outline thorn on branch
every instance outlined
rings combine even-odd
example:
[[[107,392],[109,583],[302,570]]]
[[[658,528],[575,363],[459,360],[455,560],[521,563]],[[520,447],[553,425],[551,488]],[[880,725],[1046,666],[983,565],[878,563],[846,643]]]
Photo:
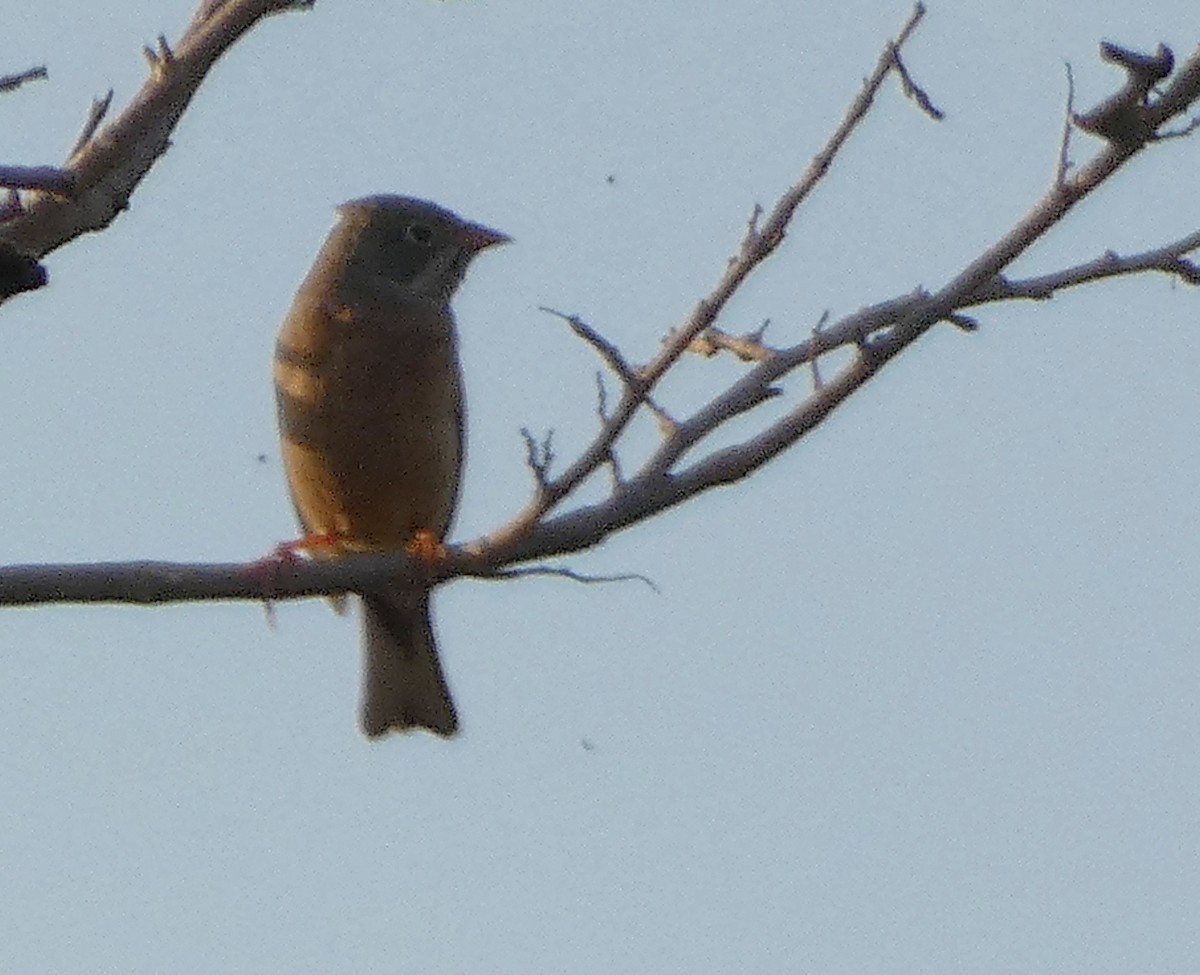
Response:
[[[1153,136],[1153,128],[1146,115],[1150,90],[1160,81],[1166,78],[1174,68],[1174,54],[1165,44],[1160,44],[1154,54],[1138,53],[1105,41],[1101,46],[1101,59],[1120,66],[1127,74],[1126,82],[1120,90],[1091,110],[1074,116],[1075,125],[1122,148],[1137,148]]]
[[[767,244],[758,223],[765,212],[761,204],[755,203],[750,216],[747,221],[746,229],[740,245],[738,254],[731,257],[728,262],[731,266],[739,262],[754,261],[760,260],[773,246],[777,246],[778,240],[773,244]],[[782,232],[777,235],[782,240]]]
[[[759,232],[758,223],[764,211],[761,204],[756,203],[748,220],[747,225],[747,237],[756,237]]]
[[[1200,285],[1200,267],[1194,262],[1183,258],[1179,258],[1166,263],[1164,270],[1174,273],[1186,283],[1193,285]]]
[[[26,83],[33,80],[39,80],[48,78],[48,73],[45,66],[36,66],[25,71],[14,75],[0,76],[0,93],[17,89]]]
[[[971,333],[978,331],[980,327],[979,321],[974,318],[958,312],[954,312],[946,315],[945,320],[964,332]]]

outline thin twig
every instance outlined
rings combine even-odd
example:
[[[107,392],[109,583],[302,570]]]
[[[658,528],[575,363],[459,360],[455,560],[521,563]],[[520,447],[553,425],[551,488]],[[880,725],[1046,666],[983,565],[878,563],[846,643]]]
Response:
[[[905,95],[917,102],[918,106],[930,117],[938,122],[945,118],[944,112],[936,107],[922,87],[917,84],[910,74],[900,54],[900,49],[925,12],[924,4],[918,3],[915,15],[894,43],[890,44],[890,52],[896,70],[901,80]]]
[[[1017,299],[1045,300],[1064,289],[1108,278],[1138,273],[1157,272],[1177,276],[1189,284],[1197,283],[1192,277],[1192,263],[1181,259],[1185,255],[1200,249],[1200,230],[1175,241],[1154,249],[1123,257],[1111,250],[1092,260],[1051,273],[1013,281],[1000,275],[985,284],[970,298],[970,305]]]
[[[643,583],[658,595],[662,591],[652,579],[640,573],[597,574],[587,574],[565,567],[542,565],[529,566],[508,567],[489,572],[467,573],[473,577],[488,580],[502,580],[535,576],[546,576],[562,578],[585,584],[605,584],[634,581]]]
[[[6,92],[17,89],[29,81],[45,79],[49,76],[45,66],[36,66],[18,74],[4,76],[0,76],[0,93]]]
[[[74,159],[86,145],[90,142],[110,108],[114,93],[110,88],[103,98],[93,100],[87,117],[80,133],[67,156],[68,160]]]
[[[824,381],[820,371],[819,362],[819,354],[813,354],[810,360],[810,371],[813,390],[820,390],[824,385]],[[822,334],[830,316],[830,311],[826,309],[811,331],[811,335],[815,339]]]
[[[13,606],[53,602],[158,604],[170,602],[239,599],[291,599],[356,592],[370,592],[394,585],[399,587],[429,584],[431,580],[423,562],[404,551],[384,554],[347,553],[336,559],[281,559],[272,557],[247,563],[205,564],[148,561],[116,563],[22,565],[0,566],[0,605]]]
[[[617,347],[584,321],[577,315],[569,314],[544,306],[539,306],[538,310],[557,317],[568,324],[574,333],[592,347],[627,387],[635,387],[639,382],[635,370],[631,368]]]
[[[1074,86],[1073,71],[1070,62],[1064,62],[1067,82],[1067,97],[1055,179],[1056,185],[1062,185],[1065,181],[1070,168],[1069,147],[1074,115]]]
[[[94,104],[87,123],[63,167],[75,176],[78,191],[68,199],[60,195],[29,192],[24,213],[0,225],[0,239],[7,240],[17,251],[39,258],[83,234],[105,228],[126,208],[137,186],[170,145],[170,137],[211,68],[236,41],[262,19],[277,12],[312,6],[310,0],[229,0],[219,6],[206,2],[174,47],[162,40],[154,53],[155,67],[129,104],[101,130],[99,126],[107,108],[108,98]]]
[[[553,460],[552,436],[554,430],[549,430],[540,442],[533,435],[527,427],[522,427],[520,432],[526,448],[526,465],[531,471],[539,490],[544,490],[549,478],[549,470]]]

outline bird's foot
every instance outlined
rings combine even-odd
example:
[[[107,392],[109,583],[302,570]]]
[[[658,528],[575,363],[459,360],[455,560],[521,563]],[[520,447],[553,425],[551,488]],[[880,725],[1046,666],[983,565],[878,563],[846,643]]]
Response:
[[[448,554],[446,547],[434,532],[422,530],[416,533],[406,547],[406,551],[415,558],[431,566],[436,566],[446,561]]]

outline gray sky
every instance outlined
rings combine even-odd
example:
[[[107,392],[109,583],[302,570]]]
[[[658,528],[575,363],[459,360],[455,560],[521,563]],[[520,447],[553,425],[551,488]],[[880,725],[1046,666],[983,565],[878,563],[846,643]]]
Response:
[[[749,482],[709,495],[570,562],[582,571],[643,571],[662,587],[459,582],[436,594],[438,636],[465,727],[457,741],[397,737],[369,746],[357,732],[358,627],[315,601],[279,606],[274,629],[256,604],[0,610],[0,972],[297,973],[1185,972],[1194,969],[1200,927],[1197,482],[1197,292],[1148,277],[983,314],[975,336],[944,328],[925,338],[806,441]],[[537,305],[577,312],[642,361],[720,274],[754,202],[770,203],[805,167],[910,9],[906,3],[479,2],[321,3],[310,13],[265,21],[217,66],[158,164],[112,228],[50,255],[51,287],[5,305],[0,366],[2,561],[255,559],[295,532],[277,460],[269,363],[274,331],[342,199],[384,190],[428,197],[516,238],[478,262],[457,302],[470,412],[469,464],[456,538],[469,539],[506,521],[530,492],[518,428],[554,429],[560,456],[570,457],[594,432],[594,356]],[[1082,107],[1105,97],[1122,77],[1096,60],[1097,41],[1193,50],[1196,7],[1185,0],[933,3],[906,60],[949,119],[934,125],[889,87],[777,257],[733,304],[723,324],[743,332],[768,317],[781,344],[806,334],[819,318],[944,281],[1032,205],[1054,173],[1069,60]],[[0,74],[45,62],[51,78],[0,98],[4,162],[59,162],[93,98],[113,86],[121,106],[145,77],[140,45],[185,26],[193,0],[44,1],[5,12]],[[1181,237],[1200,222],[1196,139],[1158,146],[1095,196],[1015,268],[1029,274]],[[682,411],[739,373],[735,362],[685,361],[663,397]]]

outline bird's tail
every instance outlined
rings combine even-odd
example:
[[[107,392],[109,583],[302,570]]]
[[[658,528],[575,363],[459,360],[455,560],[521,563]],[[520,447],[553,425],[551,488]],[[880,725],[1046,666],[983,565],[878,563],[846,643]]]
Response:
[[[364,597],[363,627],[364,635],[364,677],[361,719],[363,732],[369,738],[376,738],[392,730],[403,731],[412,728],[423,728],[448,738],[456,732],[458,723],[455,707],[440,664],[432,629],[428,593],[412,604],[397,597],[374,595]]]

